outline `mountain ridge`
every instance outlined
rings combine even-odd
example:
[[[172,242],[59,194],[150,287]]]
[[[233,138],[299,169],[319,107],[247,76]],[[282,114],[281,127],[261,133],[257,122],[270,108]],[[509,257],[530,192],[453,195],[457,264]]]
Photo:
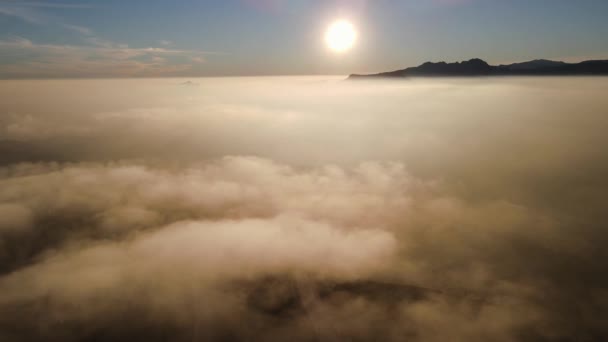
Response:
[[[483,60],[478,58],[474,58],[467,61],[456,62],[452,63],[440,62],[426,62],[418,66],[392,71],[373,74],[351,74],[348,79],[383,78],[428,77],[460,77],[483,76],[560,76],[593,75],[608,75],[608,60],[590,60],[577,63],[568,63],[560,61],[555,61],[543,59],[538,59],[525,62],[494,66],[489,64]]]

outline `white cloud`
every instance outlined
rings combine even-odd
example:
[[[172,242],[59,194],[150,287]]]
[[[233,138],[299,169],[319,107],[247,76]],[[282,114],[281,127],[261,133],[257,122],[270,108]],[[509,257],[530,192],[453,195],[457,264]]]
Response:
[[[203,63],[206,52],[169,49],[173,42],[160,39],[159,44],[163,47],[131,48],[126,44],[116,43],[96,36],[92,29],[84,26],[66,23],[61,19],[39,10],[45,8],[88,9],[94,6],[87,4],[48,3],[44,2],[9,2],[0,4],[0,15],[15,17],[34,25],[56,26],[80,34],[87,45],[60,45],[40,43],[33,43],[29,40],[19,37],[9,40],[0,41],[0,47],[10,52],[14,60],[5,62],[0,67],[0,77],[5,78],[70,77],[112,77],[135,76],[156,76],[186,72],[195,64]],[[180,57],[181,61],[173,61],[166,56]]]
[[[83,35],[92,35],[92,30],[86,27],[75,25],[67,24],[62,25],[67,29],[77,32]]]
[[[605,109],[608,103],[602,78],[434,79],[353,83],[324,77],[198,79],[108,80],[0,81],[0,119],[0,160],[9,164],[0,170],[0,340],[94,340],[103,329],[103,340],[152,340],[159,336],[173,340],[253,340],[276,341],[347,340],[394,341],[467,341],[576,340],[584,330],[595,336],[606,336],[604,304],[608,279],[601,260],[607,260],[606,159]],[[23,39],[12,42],[25,48],[35,44]],[[170,58],[156,49],[143,49],[161,58]],[[122,49],[114,44],[91,49]]]
[[[12,6],[10,5],[0,3],[0,15],[8,16],[20,19],[26,22],[33,24],[40,24],[46,21],[46,17],[42,14],[38,12],[25,7]]]
[[[12,62],[5,62],[0,67],[0,77],[8,78],[31,77],[60,77],[115,76],[148,76],[179,73],[189,70],[193,65],[185,61],[172,61],[171,59],[177,57],[185,57],[190,61],[196,63],[204,62],[204,56],[208,52],[153,47],[143,48],[133,48],[123,44],[118,44],[95,37],[89,37],[88,41],[93,45],[68,45],[38,44],[19,37],[11,40],[0,41],[0,47],[20,57]]]

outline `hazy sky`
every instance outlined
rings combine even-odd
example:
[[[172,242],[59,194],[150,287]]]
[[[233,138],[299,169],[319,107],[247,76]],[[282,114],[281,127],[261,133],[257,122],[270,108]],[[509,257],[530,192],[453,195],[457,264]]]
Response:
[[[0,78],[46,77],[67,77],[251,75],[312,74],[343,74],[389,70],[419,64],[425,61],[451,61],[480,57],[492,63],[514,62],[537,58],[569,60],[598,59],[608,58],[608,1],[602,0],[348,0],[227,0],[217,1],[195,0],[172,1],[164,0],[80,0],[34,1],[0,0]],[[331,22],[345,17],[357,27],[359,34],[357,46],[346,54],[336,55],[327,50],[322,39],[324,31]]]

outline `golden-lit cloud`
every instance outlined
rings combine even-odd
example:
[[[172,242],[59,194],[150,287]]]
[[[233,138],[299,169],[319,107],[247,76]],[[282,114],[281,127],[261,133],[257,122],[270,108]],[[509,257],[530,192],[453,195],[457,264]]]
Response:
[[[0,90],[0,136],[0,338],[19,341],[104,339],[111,340],[168,338],[172,340],[340,340],[349,339],[401,341],[405,335],[416,341],[529,341],[576,338],[582,330],[601,337],[607,332],[603,323],[607,279],[600,261],[605,259],[605,170],[608,164],[601,148],[607,142],[602,122],[608,99],[603,95],[602,79],[498,79],[470,80],[438,79],[397,82],[344,82],[338,78],[305,77],[290,78],[1,81]],[[573,310],[581,314],[571,321]]]

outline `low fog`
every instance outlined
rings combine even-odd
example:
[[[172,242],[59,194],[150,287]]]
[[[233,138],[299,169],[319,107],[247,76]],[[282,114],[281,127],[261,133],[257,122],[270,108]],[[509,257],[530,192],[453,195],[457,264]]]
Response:
[[[335,77],[278,77],[268,78],[0,81],[0,341],[20,341],[527,341],[604,341],[608,335],[608,212],[605,205],[608,192],[608,103],[606,78],[524,78],[418,79],[391,81],[348,81]]]

